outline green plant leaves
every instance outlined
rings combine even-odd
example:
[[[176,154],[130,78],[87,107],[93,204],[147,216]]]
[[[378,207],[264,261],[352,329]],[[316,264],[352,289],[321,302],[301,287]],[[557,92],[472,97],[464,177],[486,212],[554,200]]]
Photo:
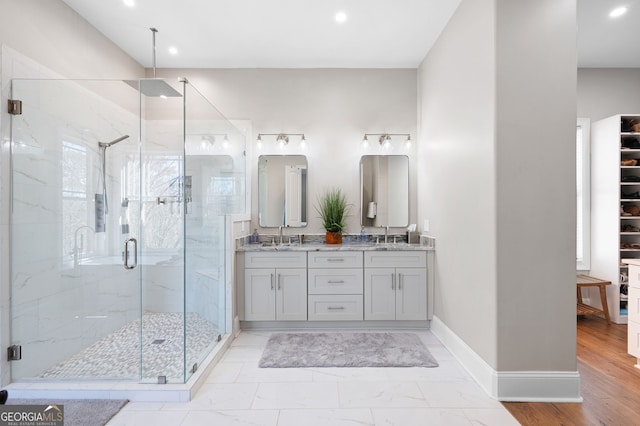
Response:
[[[318,198],[318,205],[316,208],[323,222],[324,229],[329,232],[341,232],[345,226],[345,220],[347,216],[350,205],[346,202],[346,197],[339,188],[333,188],[326,191],[322,196]]]

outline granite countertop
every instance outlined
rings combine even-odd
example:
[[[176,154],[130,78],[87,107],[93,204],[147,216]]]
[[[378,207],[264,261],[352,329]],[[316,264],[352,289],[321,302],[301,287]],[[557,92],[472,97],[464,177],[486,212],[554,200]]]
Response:
[[[272,243],[263,243],[256,244],[248,244],[237,247],[237,251],[247,252],[262,251],[270,252],[271,251],[432,251],[436,249],[432,246],[416,244],[409,244],[405,242],[393,243],[380,243],[370,242],[364,243],[356,242],[352,242],[334,245],[329,245],[322,243],[303,243],[302,245],[298,243],[272,245]]]

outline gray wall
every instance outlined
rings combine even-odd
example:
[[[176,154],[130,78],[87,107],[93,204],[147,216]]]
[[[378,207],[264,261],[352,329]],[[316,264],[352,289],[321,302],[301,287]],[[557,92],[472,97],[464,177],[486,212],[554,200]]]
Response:
[[[417,114],[417,69],[160,69],[157,74],[162,77],[186,76],[193,85],[219,108],[230,119],[251,119],[253,134],[248,136],[247,143],[253,153],[250,163],[252,182],[252,229],[257,226],[260,233],[274,233],[273,229],[261,229],[257,224],[258,199],[257,162],[260,154],[306,154],[308,161],[308,224],[303,233],[324,233],[316,210],[317,196],[330,186],[339,186],[345,193],[352,208],[347,224],[346,232],[356,234],[360,232],[359,160],[361,155],[383,153],[375,137],[371,138],[369,150],[363,150],[361,144],[364,133],[409,133],[416,136]],[[288,146],[281,150],[277,147],[274,136],[265,137],[262,150],[257,149],[255,140],[258,133],[276,133],[281,132],[304,133],[308,139],[307,149],[300,148],[298,137],[292,137]],[[409,152],[405,150],[403,138],[397,138],[389,153],[410,155],[410,173],[415,177],[417,166],[415,162],[415,144]],[[410,194],[410,222],[416,222],[416,205],[415,178],[411,178]],[[368,232],[384,233],[379,227]]]
[[[575,371],[575,115],[576,95],[575,0],[546,0],[534,2],[523,0],[464,0],[434,48],[425,59],[419,70],[420,102],[419,122],[421,151],[418,159],[426,164],[419,178],[418,218],[429,220],[432,234],[437,238],[437,279],[435,315],[496,371]]]
[[[74,11],[58,0],[0,0],[0,44],[8,46],[66,78],[138,78],[143,76],[143,67],[116,46]]]
[[[497,161],[498,333],[498,370],[576,371],[575,258],[576,201],[575,175],[576,77],[577,62],[576,41],[576,0],[497,0],[497,114],[496,131]]]
[[[591,118],[592,122],[617,114],[635,114],[640,113],[640,69],[636,68],[579,68],[578,72],[577,85],[577,117]]]
[[[435,314],[486,362],[495,368],[497,364],[497,314],[496,232],[495,109],[495,15],[489,1],[463,0],[448,26],[421,65],[419,72],[419,127],[419,159],[425,165],[420,168],[419,182],[418,221],[429,220],[431,234],[437,238]]]

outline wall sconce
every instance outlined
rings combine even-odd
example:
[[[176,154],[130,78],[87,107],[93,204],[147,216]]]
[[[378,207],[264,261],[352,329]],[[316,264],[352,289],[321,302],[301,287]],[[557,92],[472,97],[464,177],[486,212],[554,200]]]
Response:
[[[201,139],[200,144],[201,148],[204,149],[211,147],[216,143],[216,136],[223,137],[223,147],[228,148],[229,143],[229,139],[227,134],[222,134],[209,133],[201,135]]]
[[[378,140],[379,144],[387,149],[390,147],[392,140],[392,136],[402,136],[406,137],[406,143],[409,148],[411,144],[411,138],[410,134],[406,133],[400,133],[396,134],[390,133],[379,134],[365,133],[362,142],[363,147],[367,148],[369,140],[368,137],[371,136],[379,136]]]
[[[262,147],[263,136],[276,136],[276,141],[281,149],[288,144],[290,139],[288,138],[291,136],[301,136],[301,146],[304,147],[306,146],[307,140],[304,133],[277,133],[279,134],[271,133],[259,133],[257,136],[257,140],[258,148]]]

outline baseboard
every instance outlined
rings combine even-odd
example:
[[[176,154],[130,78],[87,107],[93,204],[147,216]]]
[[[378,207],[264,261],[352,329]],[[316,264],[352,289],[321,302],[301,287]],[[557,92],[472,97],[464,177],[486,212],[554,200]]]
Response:
[[[580,393],[580,377],[578,371],[496,371],[478,355],[435,315],[431,322],[431,331],[455,357],[489,396],[501,401],[544,402],[583,402]]]
[[[386,320],[388,321],[380,320],[375,321],[371,320],[321,321],[240,321],[240,328],[243,330],[268,330],[272,331],[293,330],[299,329],[306,330],[369,330],[373,329],[378,330],[406,330],[410,329],[423,330],[429,329],[429,321],[421,320]]]

